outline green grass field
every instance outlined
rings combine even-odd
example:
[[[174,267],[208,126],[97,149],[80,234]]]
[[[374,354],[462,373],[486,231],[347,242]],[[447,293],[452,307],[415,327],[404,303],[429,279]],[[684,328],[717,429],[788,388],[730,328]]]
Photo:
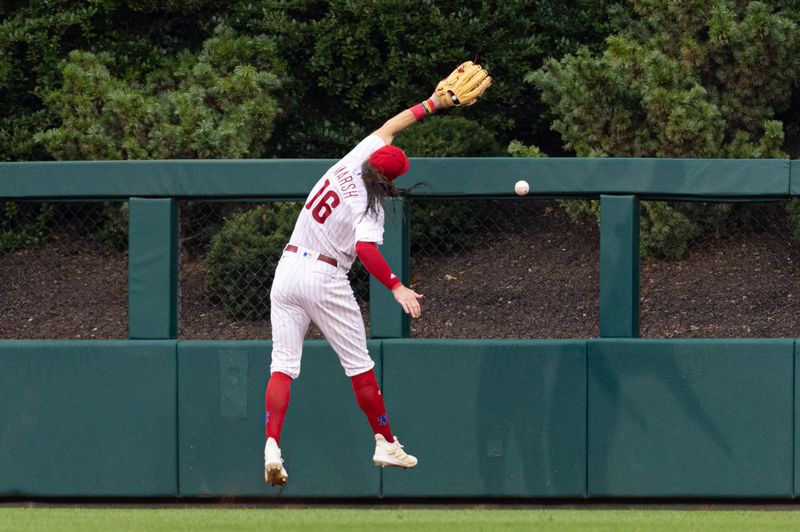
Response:
[[[294,508],[290,509],[256,508],[94,508],[90,507],[64,508],[7,508],[0,508],[0,531],[24,532],[29,531],[181,531],[218,530],[222,531],[305,530],[457,530],[482,531],[486,530],[621,531],[669,531],[800,530],[800,512],[777,510],[660,510],[638,509],[613,510],[585,509],[482,509],[478,508],[434,509]]]

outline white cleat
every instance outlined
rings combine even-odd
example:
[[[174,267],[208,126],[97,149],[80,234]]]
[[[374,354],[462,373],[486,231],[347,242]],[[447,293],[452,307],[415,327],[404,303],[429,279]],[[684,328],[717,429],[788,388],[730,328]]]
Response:
[[[392,467],[398,467],[406,469],[412,468],[417,465],[417,458],[406,453],[396,437],[394,438],[394,442],[390,443],[380,434],[375,434],[376,446],[373,461],[376,466],[383,467],[389,466]]]
[[[286,485],[288,478],[287,470],[283,467],[283,461],[281,457],[281,451],[275,439],[271,437],[267,439],[264,452],[265,468],[265,481],[272,486],[282,486]]]

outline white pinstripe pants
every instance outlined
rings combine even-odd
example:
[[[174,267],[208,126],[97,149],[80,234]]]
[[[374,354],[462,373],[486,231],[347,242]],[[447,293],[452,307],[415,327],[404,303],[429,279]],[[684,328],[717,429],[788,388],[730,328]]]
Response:
[[[271,373],[282,372],[295,379],[300,373],[303,342],[308,327],[311,320],[319,328],[338,356],[345,373],[349,377],[368,371],[375,366],[367,350],[364,322],[345,270],[317,260],[317,253],[301,248],[295,253],[285,251],[278,264],[270,293],[272,334],[272,350]]]

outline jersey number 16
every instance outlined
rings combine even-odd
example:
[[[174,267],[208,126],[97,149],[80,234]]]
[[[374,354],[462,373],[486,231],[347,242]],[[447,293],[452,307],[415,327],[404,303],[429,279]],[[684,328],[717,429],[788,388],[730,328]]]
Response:
[[[334,190],[328,190],[323,196],[322,194],[330,184],[330,180],[326,179],[323,185],[320,189],[308,202],[304,207],[311,210],[312,217],[320,224],[324,224],[327,218],[331,215],[333,211],[340,203],[340,199]]]

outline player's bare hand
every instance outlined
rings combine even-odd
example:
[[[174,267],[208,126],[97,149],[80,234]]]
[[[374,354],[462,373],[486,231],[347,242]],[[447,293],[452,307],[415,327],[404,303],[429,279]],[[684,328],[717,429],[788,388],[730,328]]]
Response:
[[[412,290],[401,284],[392,290],[392,293],[397,302],[401,305],[405,313],[409,314],[413,318],[418,318],[421,313],[421,308],[419,303],[419,299],[423,298],[423,295],[419,294]]]

